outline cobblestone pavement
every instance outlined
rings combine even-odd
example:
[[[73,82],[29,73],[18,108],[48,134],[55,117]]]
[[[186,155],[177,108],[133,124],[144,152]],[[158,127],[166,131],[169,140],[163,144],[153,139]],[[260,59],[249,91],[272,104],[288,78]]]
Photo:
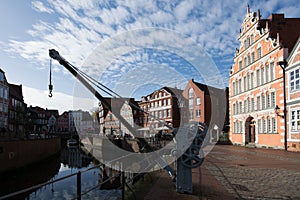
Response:
[[[300,153],[288,152],[281,150],[266,149],[248,148],[236,146],[222,145],[216,145],[211,152],[207,155],[201,168],[208,171],[207,178],[212,179],[214,178],[218,181],[211,185],[210,186],[210,190],[214,189],[214,185],[220,183],[232,197],[232,199],[300,199]],[[214,198],[213,193],[206,195],[207,199],[217,199],[219,198]],[[202,184],[206,181],[202,179]],[[206,193],[210,191],[206,189]]]

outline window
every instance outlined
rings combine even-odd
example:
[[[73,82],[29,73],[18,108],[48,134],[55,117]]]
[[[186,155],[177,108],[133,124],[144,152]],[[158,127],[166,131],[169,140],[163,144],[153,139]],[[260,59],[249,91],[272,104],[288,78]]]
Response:
[[[242,107],[242,102],[239,102],[239,110],[241,114],[243,110]]]
[[[265,82],[264,76],[265,76],[264,72],[264,68],[261,68],[261,84],[264,84]]]
[[[251,62],[252,64],[255,60],[255,53],[253,51],[251,54]]]
[[[168,105],[171,105],[171,99],[166,100],[168,101]]]
[[[193,110],[189,110],[189,119],[192,120],[194,119],[193,112]]]
[[[239,61],[239,70],[243,69],[242,68],[242,61]]]
[[[300,81],[299,68],[295,70],[290,72],[290,90],[291,92],[296,91],[300,89]]]
[[[261,100],[260,96],[257,96],[257,110],[261,110],[261,106],[260,102]]]
[[[268,133],[272,133],[272,124],[271,119],[270,117],[267,121],[267,131]]]
[[[294,132],[299,132],[300,128],[300,110],[293,110],[291,113],[291,131]]]
[[[254,42],[254,35],[252,34],[250,38],[250,44],[253,44]]]
[[[233,107],[233,115],[237,114],[236,113],[236,104],[234,102]]]
[[[234,133],[237,133],[237,122],[234,122]]]
[[[265,70],[265,79],[266,83],[269,82],[269,65],[266,65]]]
[[[232,95],[235,95],[236,94],[236,90],[235,89],[236,85],[234,81],[232,84]]]
[[[257,55],[258,59],[260,59],[262,55],[262,51],[260,46],[257,50]]]
[[[261,85],[260,78],[260,70],[259,68],[256,72],[256,77],[257,81],[256,79],[257,85],[257,86]]]
[[[272,132],[275,133],[277,132],[276,123],[276,118],[272,118]]]
[[[271,62],[270,65],[270,81],[276,80],[275,79],[275,75],[274,62]]]
[[[200,117],[201,116],[201,112],[198,108],[196,111],[196,117]]]
[[[244,85],[244,91],[247,91],[247,84],[246,75],[243,79]]]
[[[254,88],[254,73],[252,72],[250,76],[250,89]]]
[[[189,98],[193,98],[194,97],[194,93],[193,88],[190,88],[188,92],[188,96]]]
[[[266,102],[267,108],[270,108],[271,106],[271,94],[267,94],[267,97]]]
[[[267,131],[267,120],[265,119],[262,120],[263,126],[262,124],[263,128],[263,133],[266,133]]]
[[[275,96],[275,92],[271,92],[271,108],[275,108],[276,101]]]
[[[254,103],[254,98],[251,98],[251,111],[254,111],[254,107],[255,101]]]
[[[191,98],[189,100],[189,108],[192,109],[193,109],[194,105],[194,100],[195,99]]]
[[[242,89],[242,79],[239,79],[238,93],[241,93]]]
[[[243,131],[243,121],[238,122],[240,123],[239,126],[239,132],[242,133]]]
[[[246,56],[244,59],[244,63],[245,67],[248,66],[248,61]]]
[[[266,107],[266,103],[265,98],[266,100],[265,95],[262,95],[262,105],[261,103],[263,111]]]
[[[196,105],[200,105],[201,103],[201,99],[200,98],[196,98]]]
[[[247,85],[247,90],[250,89],[251,89],[250,82],[250,75],[248,73],[247,78],[247,83],[246,87]]]
[[[248,101],[244,100],[244,113],[247,113],[248,111],[247,106],[247,102]]]
[[[251,104],[250,99],[247,99],[247,107],[249,113],[251,110]]]

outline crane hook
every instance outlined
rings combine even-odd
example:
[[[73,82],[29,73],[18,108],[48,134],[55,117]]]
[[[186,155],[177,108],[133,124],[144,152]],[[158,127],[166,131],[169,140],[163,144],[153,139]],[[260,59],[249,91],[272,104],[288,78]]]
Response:
[[[50,68],[49,83],[49,95],[47,95],[51,98],[53,96],[52,92],[53,90],[52,79],[51,81],[52,77],[51,71],[52,65],[52,59],[50,59]]]
[[[53,96],[52,92],[53,88],[53,85],[51,84],[49,84],[49,92],[48,96],[51,98]]]

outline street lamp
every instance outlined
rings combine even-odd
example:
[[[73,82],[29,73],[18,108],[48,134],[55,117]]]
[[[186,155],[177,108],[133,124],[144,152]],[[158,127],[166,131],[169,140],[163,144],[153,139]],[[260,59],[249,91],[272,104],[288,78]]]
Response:
[[[284,119],[284,128],[285,126],[284,133],[284,147],[287,152],[287,120],[286,113],[287,115],[286,110],[286,83],[285,70],[287,65],[287,61],[285,59],[282,61],[277,62],[278,65],[282,68],[283,72],[283,87],[284,103],[284,111],[282,119],[283,117]],[[279,112],[279,108],[278,106],[274,107],[276,108],[278,107],[277,111]],[[278,114],[277,114],[277,115],[281,116]],[[276,109],[275,112],[276,114]]]
[[[282,118],[285,118],[285,116],[283,115],[278,114],[280,113],[280,108],[277,104],[274,109],[276,115]]]

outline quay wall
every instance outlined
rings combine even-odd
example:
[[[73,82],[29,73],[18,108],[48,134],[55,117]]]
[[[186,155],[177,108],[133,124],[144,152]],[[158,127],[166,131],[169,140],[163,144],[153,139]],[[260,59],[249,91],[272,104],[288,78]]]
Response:
[[[60,152],[61,148],[61,142],[59,137],[52,138],[39,139],[29,140],[20,140],[0,141],[0,159],[1,163],[0,168],[0,173],[8,171],[17,169],[28,165],[33,164],[47,158]]]

